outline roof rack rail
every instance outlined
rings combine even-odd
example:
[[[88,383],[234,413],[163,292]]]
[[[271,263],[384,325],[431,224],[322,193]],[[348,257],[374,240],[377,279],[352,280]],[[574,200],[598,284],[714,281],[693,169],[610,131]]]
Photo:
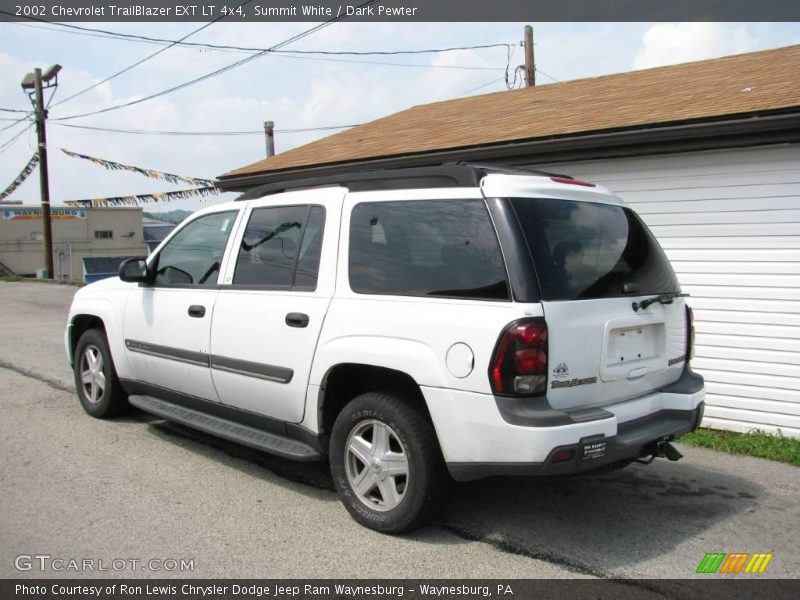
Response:
[[[289,191],[330,186],[345,186],[352,192],[428,188],[459,187],[477,187],[485,175],[495,173],[523,175],[571,177],[557,174],[502,165],[459,162],[449,162],[436,166],[374,170],[355,172],[270,183],[253,188],[236,199],[238,201],[250,200],[268,195]]]

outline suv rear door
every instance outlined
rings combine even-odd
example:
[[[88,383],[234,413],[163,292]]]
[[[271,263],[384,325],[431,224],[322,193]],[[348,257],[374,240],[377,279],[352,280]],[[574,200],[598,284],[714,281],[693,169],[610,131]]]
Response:
[[[550,198],[515,198],[510,201],[519,221],[535,264],[548,328],[549,349],[548,400],[553,408],[563,410],[603,405],[645,395],[678,379],[682,371],[686,350],[686,320],[684,299],[672,296],[681,293],[677,280],[667,259],[655,239],[636,214],[613,197],[597,194],[593,201]],[[664,302],[655,301],[640,309],[638,303],[660,295]]]
[[[317,342],[334,288],[338,228],[345,188],[337,188],[285,193],[250,202],[243,221],[242,231],[231,252],[220,292],[216,302],[211,330],[211,372],[220,400],[225,404],[292,423],[300,422],[303,417],[309,375]]]

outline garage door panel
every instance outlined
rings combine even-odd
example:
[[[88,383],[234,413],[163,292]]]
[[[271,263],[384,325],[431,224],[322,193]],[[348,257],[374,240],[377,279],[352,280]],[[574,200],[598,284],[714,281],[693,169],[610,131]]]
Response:
[[[739,410],[750,410],[760,412],[771,412],[796,417],[800,417],[800,404],[793,402],[779,402],[767,400],[743,398],[739,396],[730,396],[718,394],[713,394],[714,404],[716,406]]]
[[[697,370],[709,381],[724,382],[763,387],[772,387],[785,390],[800,391],[800,381],[795,377],[788,377],[727,371],[720,371],[698,368]]]
[[[707,358],[698,356],[693,359],[692,363],[692,367],[702,373],[706,371],[714,371],[782,377],[798,380],[798,389],[800,389],[800,366],[792,364],[763,362],[754,360],[737,360],[713,358]]]
[[[662,247],[666,249],[702,249],[706,248],[729,249],[800,249],[800,235],[774,236],[728,237],[699,238],[695,237],[672,237],[659,240]]]
[[[742,336],[784,338],[795,340],[800,340],[800,327],[779,326],[748,323],[735,323],[723,321],[704,321],[698,318],[695,322],[695,326],[697,333],[698,344],[702,335],[706,333],[715,334],[737,335]]]
[[[772,435],[782,435],[788,437],[800,438],[800,428],[786,427],[787,426],[780,427],[764,423],[755,424],[744,421],[739,421],[734,419],[722,418],[715,416],[709,417],[707,412],[702,422],[702,426],[710,428],[744,433],[756,430]]]
[[[730,396],[734,396],[747,399],[767,400],[786,403],[798,406],[797,399],[797,392],[793,390],[770,387],[764,387],[748,385],[726,383],[706,380],[706,387],[707,394]]]
[[[800,178],[796,169],[786,168],[787,169],[766,170],[745,173],[739,172],[706,172],[689,175],[655,176],[624,180],[617,178],[607,179],[600,172],[592,181],[613,189],[617,193],[642,192],[665,190],[680,192],[686,190],[709,188],[719,189],[719,185],[728,186],[752,187],[769,184],[800,184]]]
[[[800,249],[776,249],[669,249],[665,250],[670,261],[703,262],[800,262]]]
[[[716,299],[727,298],[747,300],[779,300],[800,301],[800,289],[791,287],[779,288],[769,288],[750,286],[734,287],[736,286],[694,285],[684,283],[682,276],[681,281],[683,291],[690,294],[689,304],[694,306],[694,300],[701,298],[707,298]]]
[[[713,346],[734,349],[774,350],[786,353],[800,354],[800,339],[769,337],[761,337],[739,334],[739,327],[734,325],[735,333],[725,334],[718,334],[708,333],[697,331],[697,346]],[[763,331],[761,335],[767,335]]]
[[[626,182],[657,180],[678,175],[689,177],[701,177],[735,175],[741,175],[743,171],[759,173],[770,172],[778,173],[789,171],[797,172],[797,161],[800,161],[800,150],[796,147],[774,147],[766,147],[652,156],[646,157],[637,157],[625,160],[614,159],[575,163],[554,163],[537,166],[552,171],[565,172],[576,177],[585,178],[592,174],[597,180]]]
[[[785,326],[796,329],[800,329],[800,315],[796,314],[760,312],[746,312],[699,309],[695,309],[695,317],[699,321],[728,323],[734,325],[754,325],[777,326]],[[693,302],[689,305],[694,306]]]
[[[767,211],[759,210],[747,211],[662,213],[658,214],[641,214],[644,220],[648,226],[653,227],[676,225],[705,225],[752,224],[799,223],[794,233],[800,232],[800,210],[794,209],[780,210],[776,209]]]
[[[771,349],[760,349],[748,347],[713,346],[699,343],[695,349],[695,356],[698,358],[707,358],[722,359],[738,361],[771,363],[779,365],[795,365],[800,366],[800,353],[789,351],[782,351]]]
[[[712,264],[706,262],[684,261],[677,260],[671,262],[680,280],[684,273],[701,273],[709,275],[720,274],[738,274],[740,284],[745,284],[750,280],[749,275],[767,274],[786,275],[800,275],[800,264],[787,262],[761,262],[739,261],[719,261]]]
[[[746,277],[742,277],[742,271],[735,273],[710,273],[705,271],[678,273],[678,278],[682,285],[696,284],[714,286],[738,286],[742,288],[761,287],[768,292],[775,288],[785,288],[800,289],[800,275],[768,274],[760,274],[748,273]]]
[[[716,417],[750,423],[754,425],[767,424],[777,427],[789,427],[793,429],[800,430],[800,417],[795,415],[789,415],[764,411],[735,409],[722,406],[712,405],[707,408],[708,417]]]
[[[745,186],[725,185],[705,187],[686,188],[679,190],[668,189],[663,191],[655,189],[638,191],[625,191],[625,201],[635,206],[639,203],[658,202],[709,200],[746,198],[744,199],[787,197],[800,193],[800,183],[776,184],[771,183],[767,184],[756,184]]]
[[[692,297],[688,304],[697,311],[704,310],[726,311],[756,313],[777,313],[791,317],[800,313],[800,303],[789,300],[760,300],[756,302],[749,299],[742,299]],[[792,324],[788,321],[779,321],[781,323]],[[800,325],[800,318],[796,324]]]
[[[674,213],[711,212],[732,212],[741,211],[746,212],[772,210],[800,209],[800,195],[794,196],[780,196],[765,198],[759,198],[757,203],[750,197],[738,199],[721,199],[689,200],[679,194],[679,200],[660,202],[630,202],[636,211],[643,215]]]
[[[776,235],[791,235],[796,236],[800,231],[800,223],[796,222],[789,223],[776,223],[766,224],[762,223],[752,224],[717,224],[691,225],[687,224],[677,225],[659,225],[650,227],[657,237],[669,237],[677,235],[690,237],[695,236],[725,237],[760,236],[769,235],[770,231]]]

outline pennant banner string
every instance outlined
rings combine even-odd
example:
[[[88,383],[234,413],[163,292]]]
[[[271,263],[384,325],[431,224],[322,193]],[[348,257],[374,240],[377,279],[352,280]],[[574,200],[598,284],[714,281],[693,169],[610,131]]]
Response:
[[[137,173],[145,176],[149,178],[163,180],[173,183],[183,182],[204,187],[213,187],[214,183],[212,180],[182,176],[115,162],[77,153],[61,148],[62,152],[71,157],[86,160],[110,170],[123,170]]]
[[[218,194],[219,190],[213,186],[201,187],[167,192],[113,197],[72,200],[65,201],[64,205],[88,208],[116,206],[131,206],[152,203],[167,202],[175,200],[200,197],[206,197]]]
[[[2,193],[0,193],[0,202],[16,190],[28,177],[38,164],[39,160],[38,153],[35,153],[27,164],[20,173]]]

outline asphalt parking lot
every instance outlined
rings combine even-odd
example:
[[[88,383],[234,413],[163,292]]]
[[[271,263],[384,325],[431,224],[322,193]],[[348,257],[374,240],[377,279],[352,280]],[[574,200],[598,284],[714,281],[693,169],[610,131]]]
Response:
[[[563,578],[567,577],[690,578],[706,552],[773,552],[767,572],[770,577],[793,578],[800,574],[800,469],[763,460],[732,456],[678,445],[685,458],[677,464],[659,460],[648,466],[635,465],[617,473],[559,481],[497,479],[457,485],[440,521],[410,536],[391,537],[368,531],[351,520],[336,496],[325,466],[297,464],[255,452],[139,413],[108,422],[85,416],[77,401],[62,346],[63,326],[74,287],[32,283],[0,283],[0,412],[0,454],[0,577],[84,576],[303,577],[408,577]],[[85,559],[193,559],[193,572],[127,570],[122,572],[76,573],[15,569],[15,558],[22,554]],[[664,580],[664,587],[681,585]]]

